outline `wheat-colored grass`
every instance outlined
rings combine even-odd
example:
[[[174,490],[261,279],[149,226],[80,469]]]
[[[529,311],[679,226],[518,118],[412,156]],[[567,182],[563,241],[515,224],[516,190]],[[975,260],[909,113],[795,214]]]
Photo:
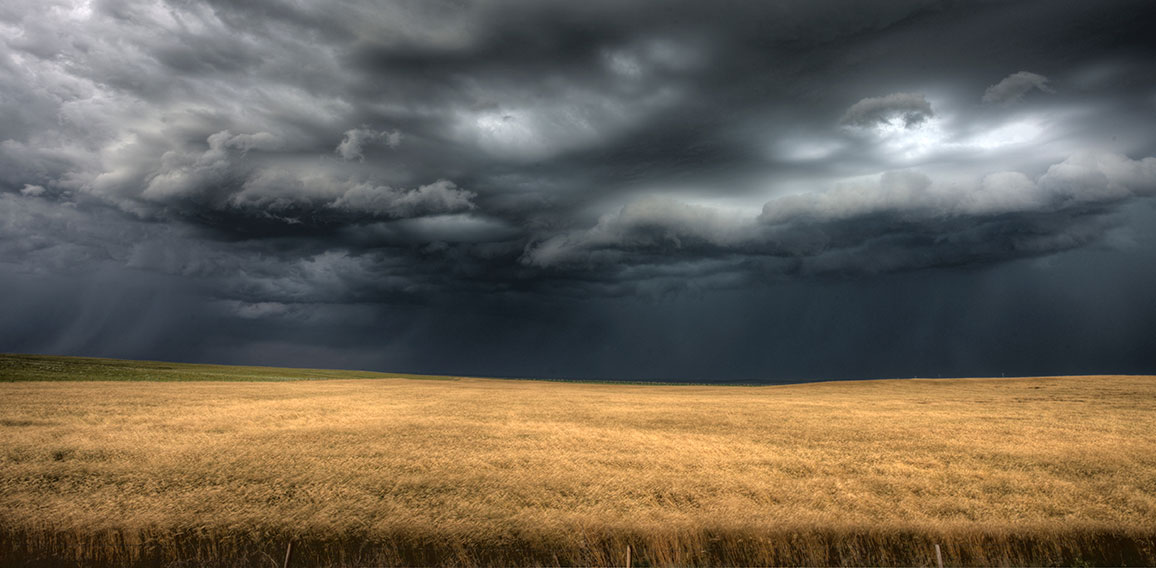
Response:
[[[161,565],[178,559],[192,565],[281,565],[288,540],[295,541],[293,565],[439,564],[564,565],[622,564],[629,544],[636,565],[775,564],[933,564],[933,544],[941,543],[947,564],[1156,563],[1156,377],[1094,376],[1059,378],[865,381],[766,387],[637,386],[470,379],[439,381],[399,379],[280,382],[30,382],[0,383],[0,564],[31,561],[101,565]]]

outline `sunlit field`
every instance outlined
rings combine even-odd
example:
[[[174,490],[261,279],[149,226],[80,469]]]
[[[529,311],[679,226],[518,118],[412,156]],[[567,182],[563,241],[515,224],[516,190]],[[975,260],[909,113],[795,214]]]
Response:
[[[235,369],[247,382],[229,382],[227,375],[192,381],[50,381],[94,360],[2,358],[0,365],[0,430],[0,565],[183,566],[283,566],[330,565],[625,565],[628,546],[632,565],[934,565],[937,543],[946,565],[1151,565],[1156,563],[1156,376],[860,381],[759,387],[590,384],[436,377],[343,379],[339,372]],[[154,370],[154,379],[174,378]]]

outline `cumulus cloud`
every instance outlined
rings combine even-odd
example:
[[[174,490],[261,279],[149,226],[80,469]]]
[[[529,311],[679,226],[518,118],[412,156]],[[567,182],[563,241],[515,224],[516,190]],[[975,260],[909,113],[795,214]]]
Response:
[[[214,215],[232,213],[278,220],[287,224],[303,224],[301,211],[313,210],[307,218],[326,223],[326,210],[389,218],[458,212],[474,208],[475,193],[459,189],[453,182],[444,179],[412,189],[402,189],[349,172],[333,162],[286,162],[278,156],[287,145],[283,137],[267,132],[236,133],[224,129],[206,137],[203,143],[173,141],[171,136],[133,134],[104,152],[103,169],[82,187],[92,195],[99,196],[134,214],[145,212],[155,215],[206,208]],[[352,157],[362,153],[362,144],[371,139],[388,144],[401,138],[398,132],[350,130],[340,150]],[[356,215],[345,222],[357,223]]]
[[[454,213],[475,208],[472,200],[477,194],[457,188],[454,183],[447,180],[439,180],[431,184],[424,185],[412,190],[397,189],[386,186],[373,186],[366,184],[357,184],[347,190],[343,195],[333,202],[331,206],[337,209],[396,217],[405,217],[426,214]]]
[[[39,185],[25,184],[20,192],[22,195],[36,197],[44,195],[46,191],[44,187]]]
[[[400,145],[402,138],[402,133],[396,129],[391,131],[380,131],[362,127],[348,130],[344,133],[344,137],[335,150],[343,159],[349,161],[353,160],[364,161],[364,150],[369,144],[377,142],[383,143],[390,148],[396,148]]]
[[[1020,101],[1029,91],[1036,90],[1049,93],[1055,92],[1048,84],[1049,80],[1045,76],[1021,70],[1006,77],[998,83],[987,88],[982,98],[983,103],[1012,103]]]
[[[238,157],[243,157],[251,150],[276,150],[282,143],[278,137],[266,132],[235,134],[225,130],[211,135],[207,138],[208,149],[199,155],[174,151],[166,152],[152,170],[145,169],[143,182],[144,187],[139,196],[147,200],[160,201],[185,197],[225,183]],[[117,178],[118,169],[111,175],[107,173],[98,176],[95,185],[99,188],[108,180]]]
[[[353,219],[396,218],[453,213],[474,209],[476,193],[462,189],[450,180],[440,180],[411,189],[406,189],[359,179],[338,171],[315,168],[302,170],[289,167],[277,168],[263,168],[253,172],[230,198],[230,205],[236,208],[283,212],[306,210],[315,218],[331,210],[354,214]]]
[[[899,120],[906,129],[920,124],[935,115],[930,104],[923,93],[907,92],[900,92],[878,97],[865,98],[850,106],[842,117],[840,123],[847,126],[866,128],[887,124]]]

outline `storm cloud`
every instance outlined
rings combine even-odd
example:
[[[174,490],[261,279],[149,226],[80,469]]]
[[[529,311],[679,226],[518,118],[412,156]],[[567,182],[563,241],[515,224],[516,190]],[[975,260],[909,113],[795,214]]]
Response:
[[[1075,283],[1089,255],[1096,256],[1097,294],[1116,294],[1113,275],[1156,284],[1153,274],[1131,268],[1152,258],[1146,229],[1156,218],[1156,89],[1148,3],[1122,0],[1093,5],[1037,1],[965,4],[924,0],[879,3],[519,2],[178,2],[125,0],[15,2],[0,7],[0,263],[9,300],[0,349],[510,375],[696,377],[748,378],[854,376],[854,369],[823,365],[793,338],[809,336],[818,351],[834,304],[853,319],[872,316],[860,305],[894,305],[897,294],[926,298],[982,280],[998,299],[1053,278],[1024,266],[1054,266]],[[970,295],[966,340],[942,334],[934,345],[900,344],[892,354],[912,367],[867,360],[860,375],[1001,371],[987,364],[1010,322]],[[1002,364],[1019,369],[1069,349],[1079,335],[1055,321],[1096,321],[1091,299],[1027,308],[1041,343]],[[1156,315],[1121,307],[1117,347],[1100,346],[1047,371],[1143,369],[1156,358],[1118,350],[1141,344]],[[700,346],[703,365],[664,366],[649,355],[682,341],[670,335],[680,312],[703,329],[731,320]],[[937,316],[913,313],[887,326],[851,323],[841,349],[864,354],[878,335],[963,317],[953,313]],[[141,314],[113,297],[156,289],[155,315]],[[747,319],[743,299],[774,313],[775,325]],[[122,343],[96,336],[133,327],[164,332],[128,333]],[[49,306],[63,307],[44,317],[19,305]],[[610,342],[639,344],[622,354]],[[114,306],[94,320],[93,305]],[[752,354],[760,344],[780,358]],[[99,293],[83,283],[99,274]]]

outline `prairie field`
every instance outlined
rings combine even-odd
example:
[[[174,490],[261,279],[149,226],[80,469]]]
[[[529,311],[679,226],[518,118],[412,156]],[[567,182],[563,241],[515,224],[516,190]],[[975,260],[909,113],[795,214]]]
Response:
[[[732,565],[934,565],[937,543],[945,565],[1156,565],[1156,376],[1106,376],[832,382],[779,386],[656,386],[408,376],[357,378],[273,370],[268,376],[326,380],[260,380],[207,380],[59,381],[43,367],[53,361],[2,356],[0,365],[0,444],[0,566],[283,566],[327,566],[625,565],[628,546],[633,566]],[[58,359],[61,374],[88,360]]]

